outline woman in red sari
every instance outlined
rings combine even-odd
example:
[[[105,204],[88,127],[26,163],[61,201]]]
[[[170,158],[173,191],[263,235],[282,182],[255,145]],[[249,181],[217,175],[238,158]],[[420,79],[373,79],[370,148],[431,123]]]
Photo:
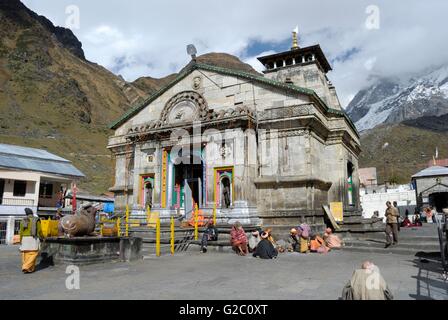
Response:
[[[246,255],[248,251],[247,246],[248,241],[244,230],[240,222],[236,221],[233,226],[230,233],[231,237],[231,244],[233,249],[237,254],[242,256]]]

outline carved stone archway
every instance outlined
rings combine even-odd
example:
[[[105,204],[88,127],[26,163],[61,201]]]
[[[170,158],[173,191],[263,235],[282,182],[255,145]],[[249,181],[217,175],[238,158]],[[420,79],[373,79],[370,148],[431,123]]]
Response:
[[[182,122],[191,122],[195,120],[201,120],[205,119],[209,110],[206,100],[198,93],[193,91],[184,91],[173,96],[166,104],[162,111],[160,119],[162,126],[167,125],[171,123]]]

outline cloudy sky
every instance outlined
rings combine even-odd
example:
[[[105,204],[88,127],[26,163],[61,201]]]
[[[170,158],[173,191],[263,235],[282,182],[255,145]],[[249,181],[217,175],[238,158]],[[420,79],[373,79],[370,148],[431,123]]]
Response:
[[[49,18],[55,25],[70,27],[82,43],[87,59],[99,63],[130,82],[141,76],[161,77],[180,70],[190,60],[185,50],[187,44],[192,43],[196,45],[199,54],[210,52],[224,52],[236,55],[261,72],[262,67],[255,58],[260,55],[287,50],[291,47],[291,31],[299,25],[299,46],[306,46],[319,43],[334,68],[329,77],[336,86],[341,102],[345,106],[356,93],[377,77],[388,76],[401,76],[408,73],[421,71],[432,66],[448,63],[448,25],[447,20],[448,0],[386,0],[382,1],[346,0],[273,0],[228,0],[224,1],[204,0],[165,0],[161,1],[133,0],[22,0],[26,5],[34,11]]]

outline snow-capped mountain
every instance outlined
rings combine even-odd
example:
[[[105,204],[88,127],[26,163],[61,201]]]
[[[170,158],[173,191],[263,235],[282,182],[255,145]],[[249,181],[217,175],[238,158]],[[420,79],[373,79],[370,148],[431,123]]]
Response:
[[[359,131],[370,129],[385,123],[397,123],[407,120],[415,119],[425,116],[440,116],[448,113],[448,66],[443,66],[409,78],[405,80],[399,79],[379,79],[372,85],[369,88],[359,91],[347,107],[346,111],[355,123]]]

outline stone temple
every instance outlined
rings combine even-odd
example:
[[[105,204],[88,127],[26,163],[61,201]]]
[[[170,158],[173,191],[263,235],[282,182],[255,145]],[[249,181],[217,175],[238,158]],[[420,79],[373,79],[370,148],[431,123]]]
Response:
[[[358,132],[340,105],[335,88],[326,76],[331,67],[319,45],[300,48],[294,37],[293,47],[288,51],[258,58],[265,67],[264,76],[200,63],[192,55],[192,61],[173,81],[125,114],[110,126],[116,132],[109,138],[108,147],[116,159],[115,184],[111,189],[115,194],[116,208],[123,210],[128,203],[134,214],[144,214],[147,205],[162,218],[181,215],[188,219],[195,204],[207,215],[211,215],[215,206],[218,223],[226,224],[238,221],[244,224],[285,227],[305,222],[315,227],[324,226],[325,222],[323,206],[333,202],[342,203],[344,212],[360,216],[358,190],[358,158],[361,151]]]

